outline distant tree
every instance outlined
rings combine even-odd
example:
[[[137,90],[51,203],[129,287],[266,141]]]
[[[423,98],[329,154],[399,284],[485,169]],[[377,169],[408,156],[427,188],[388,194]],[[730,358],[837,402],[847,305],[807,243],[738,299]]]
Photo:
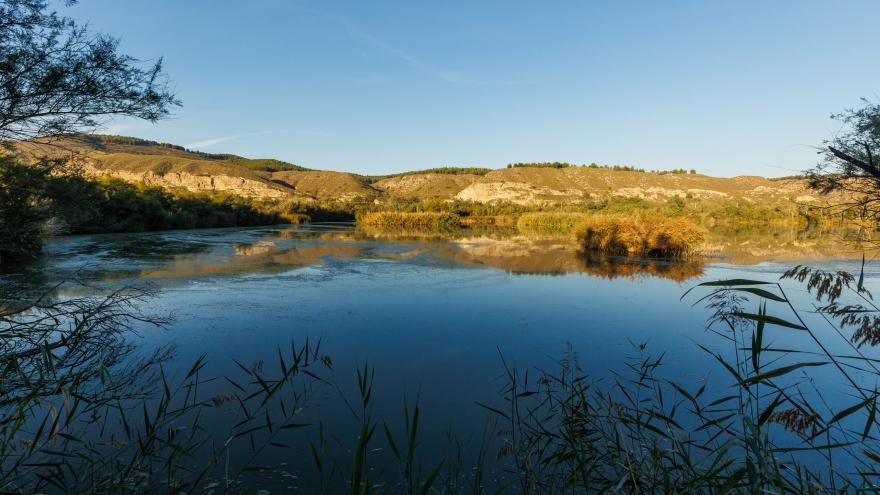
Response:
[[[811,186],[824,194],[835,192],[845,192],[854,199],[839,206],[859,209],[862,216],[876,217],[880,212],[880,106],[863,99],[863,107],[856,109],[849,109],[831,116],[842,124],[840,132],[833,138],[824,142],[821,149],[822,161],[817,167],[807,173]]]
[[[171,107],[179,104],[168,88],[162,69],[162,60],[146,65],[118,51],[118,40],[104,35],[90,33],[86,28],[55,12],[46,0],[0,0],[0,145],[11,149],[17,140],[55,137],[91,131],[114,116],[126,116],[155,121],[168,115]],[[53,202],[48,187],[56,164],[47,159],[25,166],[7,154],[0,163],[0,265],[21,256],[33,256],[39,252],[43,226],[52,213]]]

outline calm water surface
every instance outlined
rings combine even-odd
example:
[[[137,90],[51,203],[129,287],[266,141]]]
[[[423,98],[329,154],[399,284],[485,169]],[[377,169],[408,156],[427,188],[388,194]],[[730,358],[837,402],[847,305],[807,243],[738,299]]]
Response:
[[[207,353],[209,372],[224,374],[234,359],[246,364],[272,359],[278,346],[318,339],[333,364],[322,376],[338,384],[344,394],[354,391],[356,368],[365,364],[376,367],[376,412],[392,420],[398,417],[403,395],[421,398],[427,449],[444,446],[444,431],[451,428],[464,438],[482,429],[488,414],[474,402],[494,403],[503,384],[500,356],[520,367],[552,367],[570,345],[585,372],[601,379],[646,345],[646,352],[665,355],[664,375],[689,383],[727,379],[712,358],[698,348],[697,343],[724,350],[725,342],[705,330],[708,311],[681,296],[700,281],[734,278],[773,280],[794,264],[805,262],[827,269],[859,270],[861,256],[828,239],[786,231],[756,235],[727,233],[713,239],[717,256],[704,263],[670,263],[586,257],[566,240],[529,238],[510,233],[474,233],[446,238],[429,235],[383,235],[357,231],[345,223],[270,228],[205,230],[54,238],[41,262],[5,276],[6,281],[35,292],[65,279],[80,278],[90,286],[65,285],[59,297],[99,292],[126,284],[148,282],[162,288],[159,296],[149,302],[149,312],[173,315],[174,321],[166,329],[142,328],[138,340],[144,348],[171,343],[175,350],[170,371],[181,375],[200,354]],[[311,416],[330,424],[345,425],[353,422],[334,388],[320,392]],[[293,455],[284,461],[301,482],[308,477],[309,458]],[[777,332],[771,338],[786,345],[809,345],[798,334]],[[868,287],[878,293],[880,274],[869,262],[866,275]],[[791,284],[789,291],[807,308],[810,302],[801,288]],[[850,401],[845,392],[830,384],[830,400]],[[348,442],[354,430],[337,425],[338,435]]]

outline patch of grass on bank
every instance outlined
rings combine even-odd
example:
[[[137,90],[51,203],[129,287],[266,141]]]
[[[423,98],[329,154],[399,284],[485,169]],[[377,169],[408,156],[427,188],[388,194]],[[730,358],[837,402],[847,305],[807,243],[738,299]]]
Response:
[[[363,211],[418,212],[452,212],[463,218],[472,217],[496,217],[500,216],[519,217],[534,213],[571,214],[638,214],[686,217],[697,223],[709,227],[720,225],[832,225],[850,222],[853,218],[851,214],[815,204],[781,203],[777,204],[756,204],[741,200],[715,200],[677,197],[666,199],[651,200],[640,198],[614,197],[590,200],[575,204],[541,204],[525,205],[502,201],[487,203],[457,200],[430,199],[420,200],[415,198],[389,197],[376,204],[362,206]]]
[[[226,153],[210,153],[188,149],[182,146],[133,137],[114,135],[92,134],[78,134],[73,137],[101,151],[108,151],[108,145],[117,145],[150,148],[162,148],[188,154],[206,160],[224,161],[234,165],[252,170],[273,172],[278,171],[307,171],[311,169],[294,164],[274,159],[252,159]]]
[[[596,215],[585,218],[578,228],[578,238],[585,250],[614,255],[633,255],[668,258],[686,258],[695,254],[708,236],[706,229],[690,220],[682,217],[666,217],[651,215]]]
[[[469,227],[492,226],[501,227],[516,227],[518,220],[517,216],[510,215],[473,215],[473,216],[460,217],[461,225]]]
[[[522,214],[518,219],[516,225],[518,230],[524,233],[558,234],[571,235],[589,218],[589,214],[573,212],[537,212]]]
[[[360,224],[373,227],[412,229],[425,229],[442,230],[459,228],[461,225],[461,221],[458,215],[451,213],[421,212],[367,212],[358,216],[357,221]]]

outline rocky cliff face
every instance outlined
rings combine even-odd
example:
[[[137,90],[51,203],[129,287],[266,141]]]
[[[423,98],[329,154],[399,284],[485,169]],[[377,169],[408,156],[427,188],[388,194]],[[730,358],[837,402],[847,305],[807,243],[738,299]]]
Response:
[[[414,197],[422,199],[433,198],[450,199],[464,189],[480,179],[480,176],[471,174],[455,174],[421,173],[399,176],[385,179],[375,183],[374,187],[390,195],[405,197]]]
[[[677,197],[687,197],[707,199],[742,199],[748,201],[792,201],[801,202],[818,200],[818,195],[807,187],[806,181],[797,179],[775,180],[759,177],[718,178],[695,174],[665,174],[585,168],[554,169],[550,168],[516,168],[497,170],[479,178],[456,194],[457,199],[487,203],[497,201],[507,201],[520,204],[575,203],[611,197],[622,197],[661,200]]]
[[[338,172],[308,171],[261,173],[208,163],[190,161],[178,163],[164,159],[148,162],[129,160],[126,156],[109,155],[90,162],[84,168],[87,175],[116,177],[124,180],[172,189],[184,189],[195,192],[226,192],[253,198],[292,199],[309,202],[319,200],[351,201],[370,200],[387,196],[452,199],[485,203],[508,202],[519,204],[575,204],[612,197],[621,197],[662,200],[678,197],[725,200],[736,199],[754,202],[812,202],[821,199],[817,193],[808,188],[805,181],[796,179],[774,180],[758,177],[717,178],[690,174],[658,174],[597,169],[501,169],[485,175],[412,174],[379,181],[370,187],[352,174]]]
[[[220,174],[216,175],[203,175],[182,171],[176,171],[158,172],[150,170],[144,171],[102,168],[93,164],[87,164],[82,168],[85,175],[94,177],[109,176],[132,182],[138,182],[151,186],[155,186],[170,189],[183,189],[193,192],[229,193],[251,198],[283,199],[291,196],[291,192],[267,180]]]
[[[581,203],[584,198],[583,192],[577,189],[559,189],[522,182],[476,182],[458,193],[455,197],[460,200],[487,203],[500,201],[521,204]]]

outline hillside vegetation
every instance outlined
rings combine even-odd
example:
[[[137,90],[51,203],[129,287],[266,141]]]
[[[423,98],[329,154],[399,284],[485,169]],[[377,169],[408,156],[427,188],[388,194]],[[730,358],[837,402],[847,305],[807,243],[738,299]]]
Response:
[[[272,172],[285,170],[302,171],[310,170],[304,167],[275,159],[251,159],[232,154],[218,153],[209,153],[193,150],[174,144],[154,141],[133,137],[113,135],[91,134],[80,134],[68,139],[68,145],[76,149],[91,149],[111,153],[123,153],[153,155],[164,154],[202,160],[221,161],[252,170],[268,171]]]
[[[31,161],[43,156],[71,158],[84,178],[98,179],[108,185],[110,178],[136,184],[140,191],[164,190],[180,196],[186,193],[214,197],[234,196],[244,198],[261,212],[273,215],[307,215],[314,220],[325,219],[352,220],[359,213],[432,213],[427,216],[380,215],[373,217],[377,223],[408,224],[439,214],[456,216],[455,225],[519,225],[522,230],[569,231],[576,216],[603,214],[683,216],[699,225],[774,223],[822,223],[843,218],[837,212],[824,208],[826,203],[841,203],[841,197],[821,197],[801,178],[770,179],[750,176],[719,178],[699,174],[694,170],[648,171],[625,165],[573,165],[565,162],[513,163],[502,169],[467,167],[446,167],[378,176],[367,176],[344,172],[314,170],[275,159],[251,159],[229,154],[194,151],[181,146],[125,136],[75,135],[48,146],[37,141],[18,142],[17,154]]]
[[[467,167],[445,167],[377,176],[315,170],[275,159],[251,159],[230,154],[198,152],[176,145],[123,136],[77,135],[59,143],[65,151],[73,151],[86,158],[91,174],[116,176],[131,181],[137,181],[139,173],[144,183],[165,187],[180,187],[197,192],[206,187],[249,196],[293,196],[302,199],[341,199],[384,200],[392,196],[425,199],[433,198],[488,203],[507,202],[524,205],[582,204],[615,198],[635,198],[648,200],[687,199],[707,199],[715,201],[741,201],[769,206],[818,203],[824,200],[801,178],[770,179],[751,176],[720,178],[699,174],[694,170],[646,171],[627,165],[575,165],[563,162],[531,163],[513,163],[502,169]],[[57,148],[48,149],[29,142],[19,144],[20,151],[27,155],[36,151],[58,153]],[[206,186],[187,180],[186,174],[195,176],[228,177]],[[246,182],[236,191],[236,178]]]

